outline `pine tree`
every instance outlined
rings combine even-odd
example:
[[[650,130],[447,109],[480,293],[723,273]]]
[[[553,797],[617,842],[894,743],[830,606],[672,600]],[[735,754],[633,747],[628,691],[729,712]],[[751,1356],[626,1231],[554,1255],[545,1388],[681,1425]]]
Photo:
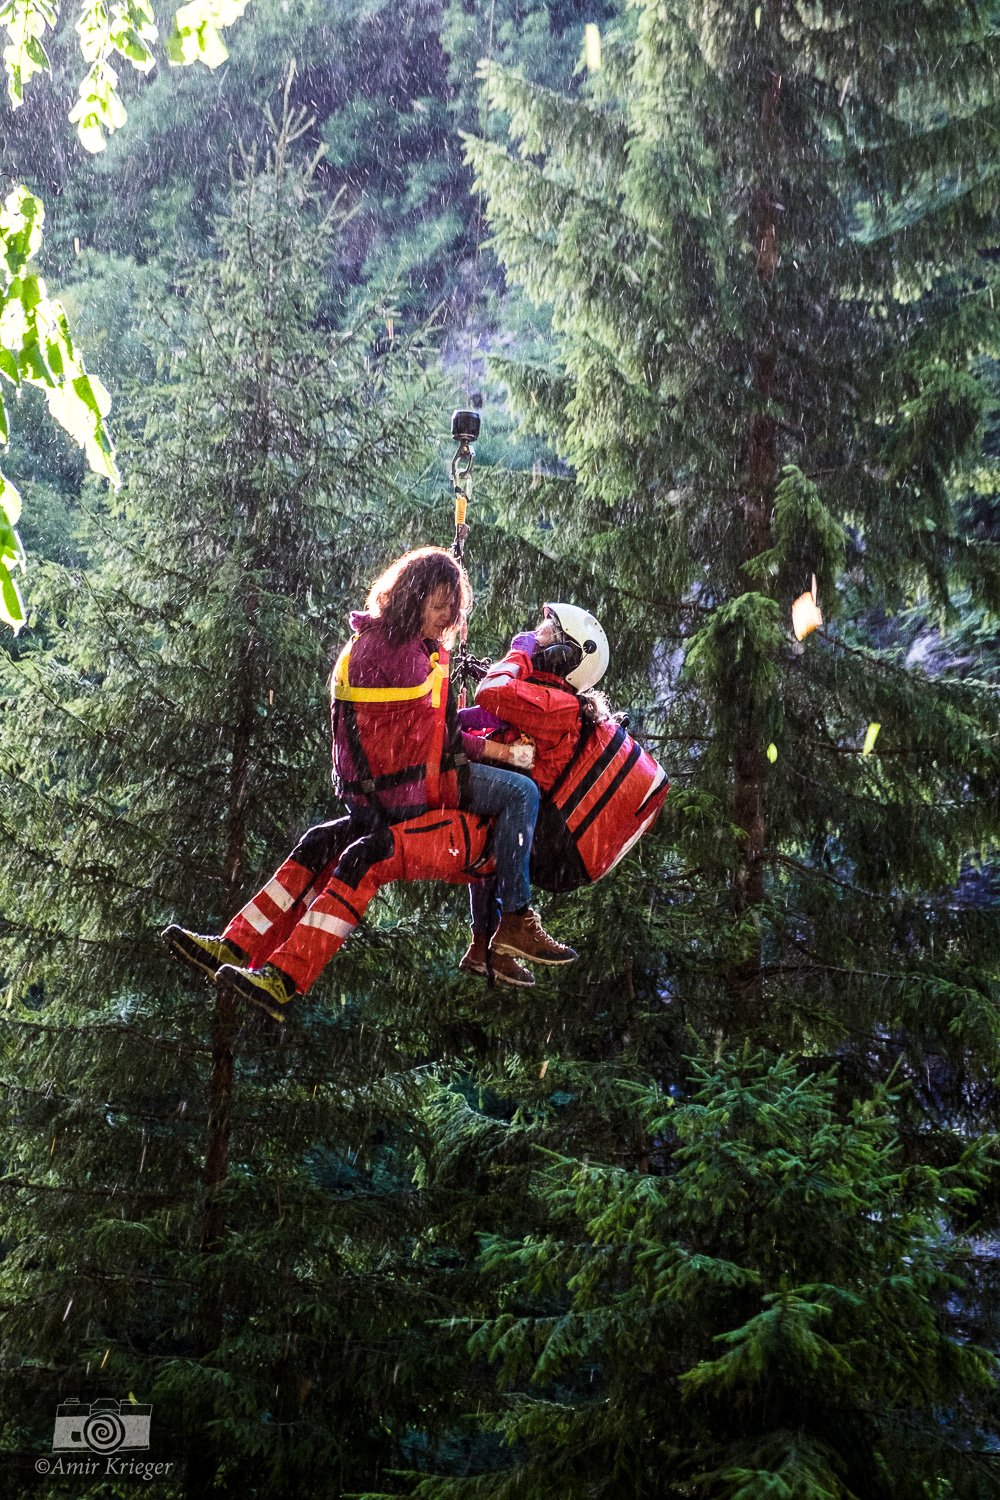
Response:
[[[972,1145],[958,1170],[908,1165],[895,1137],[892,1095],[879,1084],[868,1099],[845,1103],[836,1074],[807,1075],[789,1058],[769,1062],[747,1050],[724,1070],[714,1062],[693,1069],[689,1097],[681,1103],[653,1088],[632,1093],[654,1146],[655,1171],[642,1172],[551,1154],[538,1183],[551,1217],[541,1235],[485,1237],[484,1275],[519,1286],[519,1302],[474,1329],[469,1349],[490,1358],[512,1400],[492,1421],[517,1456],[509,1471],[470,1481],[418,1484],[419,1495],[542,1496],[696,1495],[892,1496],[956,1495],[990,1493],[990,1459],[962,1451],[970,1410],[943,1419],[957,1386],[981,1400],[990,1396],[995,1362],[939,1315],[961,1281],[941,1233],[942,1206],[958,1207],[989,1168],[988,1157]]]
[[[226,919],[310,823],[332,815],[326,673],[364,584],[407,540],[427,539],[424,485],[430,385],[420,348],[386,336],[385,310],[335,322],[327,268],[340,223],[290,152],[303,121],[287,116],[265,166],[244,163],[217,231],[216,259],[165,268],[173,293],[149,315],[158,376],[135,400],[136,425],[122,445],[128,483],[112,509],[91,495],[85,571],[48,568],[38,638],[5,659],[1,821],[11,851],[3,872],[4,1065],[2,1304],[5,1494],[59,1493],[66,1479],[37,1480],[33,1458],[49,1451],[57,1400],[135,1396],[153,1404],[151,1460],[174,1463],[164,1494],[305,1492],[319,1473],[332,1494],[371,1478],[396,1450],[396,1427],[417,1425],[426,1373],[408,1329],[429,1297],[411,1254],[422,1224],[393,1123],[412,1090],[410,1052],[425,1042],[405,1007],[422,982],[427,1016],[434,1006],[417,946],[410,975],[386,992],[379,936],[346,956],[291,1041],[273,1049],[234,1040],[230,1015],[166,959],[156,933],[171,918],[211,927]],[[79,1493],[114,1493],[101,1476],[79,1482]]]
[[[582,100],[531,86],[513,71],[491,71],[491,103],[511,119],[511,143],[472,147],[506,275],[552,313],[552,357],[497,361],[528,429],[550,439],[569,468],[505,499],[525,550],[606,619],[622,672],[675,779],[658,854],[573,905],[587,921],[586,966],[560,985],[543,1077],[532,1083],[527,1058],[492,1077],[505,1098],[454,1117],[452,1159],[489,1161],[506,1110],[505,1158],[528,1187],[520,1234],[499,1232],[467,1307],[482,1326],[473,1347],[505,1368],[515,1388],[493,1423],[514,1444],[476,1479],[423,1482],[424,1495],[866,1495],[991,1493],[991,1470],[975,1457],[997,1425],[969,1329],[996,1323],[966,1232],[996,1233],[996,1168],[961,1166],[996,1097],[998,966],[995,896],[973,873],[996,853],[998,716],[995,692],[974,676],[927,671],[905,654],[902,613],[996,608],[996,518],[969,530],[959,504],[978,456],[995,345],[996,23],[987,8],[766,4],[635,6]],[[850,1159],[857,1243],[840,1259],[835,1224],[847,1204],[826,1179],[782,1199],[779,1158],[793,1180],[841,1154]],[[826,627],[800,643],[791,637],[788,609],[816,576]],[[876,1308],[894,1327],[858,1364],[849,1307]],[[556,1166],[531,1178],[531,1143],[558,1153]],[[749,1211],[721,1228],[738,1179]],[[762,1280],[756,1220],[772,1233]],[[654,1102],[656,1088],[681,1100],[676,1116]],[[971,1276],[953,1288],[943,1267],[960,1262]],[[691,1133],[707,1117],[719,1122],[717,1139]]]
[[[456,130],[482,125],[474,80],[477,61],[485,53],[527,66],[533,78],[564,81],[570,73],[584,15],[579,2],[531,9],[502,3],[490,15],[470,15],[458,4],[395,7],[368,0],[330,10],[324,0],[257,0],[224,37],[232,55],[227,67],[157,68],[139,85],[123,71],[130,126],[112,133],[97,157],[85,151],[65,107],[79,80],[81,37],[70,18],[46,41],[53,82],[34,79],[0,131],[0,178],[26,182],[47,201],[44,271],[67,305],[74,334],[116,401],[133,373],[132,316],[147,265],[165,242],[185,244],[189,257],[208,252],[212,222],[228,183],[227,162],[237,140],[266,145],[265,109],[277,109],[283,87],[311,117],[307,148],[327,145],[319,180],[352,213],[329,272],[338,289],[353,288],[360,304],[386,298],[398,306],[397,329],[410,332],[434,311],[448,327],[462,364],[484,342],[499,281],[495,264],[479,241],[480,222]],[[25,497],[23,538],[28,550],[62,556],[59,531],[70,527],[82,480],[82,464],[42,411],[22,403],[5,472]],[[88,6],[89,25],[101,25],[101,6]],[[474,380],[481,385],[481,361],[476,356]]]

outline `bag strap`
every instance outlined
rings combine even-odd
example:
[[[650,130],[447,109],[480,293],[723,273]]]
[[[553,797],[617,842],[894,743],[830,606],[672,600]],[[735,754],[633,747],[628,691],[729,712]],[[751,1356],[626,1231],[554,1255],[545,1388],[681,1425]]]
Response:
[[[582,720],[581,715],[581,729],[576,743],[569,759],[552,787],[542,795],[553,801],[567,780],[593,732],[594,726]]]

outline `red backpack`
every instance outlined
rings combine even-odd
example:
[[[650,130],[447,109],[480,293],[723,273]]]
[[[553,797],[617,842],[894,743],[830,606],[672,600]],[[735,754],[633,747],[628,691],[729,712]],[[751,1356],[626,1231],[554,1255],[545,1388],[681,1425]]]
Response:
[[[532,863],[532,878],[547,889],[566,890],[599,879],[613,868],[657,819],[669,790],[668,776],[651,755],[628,734],[627,730],[611,720],[596,725],[582,735],[574,754],[551,790],[542,797],[542,813],[534,841],[539,858]]]

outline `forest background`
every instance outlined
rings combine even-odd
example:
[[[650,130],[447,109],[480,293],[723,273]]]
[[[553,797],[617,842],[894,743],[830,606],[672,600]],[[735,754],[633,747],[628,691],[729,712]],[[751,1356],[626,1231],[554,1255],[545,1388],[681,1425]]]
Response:
[[[226,33],[229,61],[120,80],[128,117],[95,154],[67,118],[82,72],[72,6],[46,43],[53,65],[3,117],[3,192],[22,182],[46,204],[40,265],[93,372],[111,392],[120,490],[92,476],[23,370],[1,364],[12,424],[3,470],[25,499],[27,629],[0,642],[0,980],[4,984],[0,1361],[4,1495],[132,1494],[135,1476],[60,1474],[51,1451],[56,1405],[70,1398],[149,1403],[156,1493],[547,1497],[972,1497],[999,1494],[997,1394],[997,662],[997,16],[990,4],[806,3],[483,6],[256,0]],[[474,649],[494,656],[547,598],[573,598],[602,617],[614,645],[608,690],[669,769],[673,788],[658,829],[606,882],[544,907],[581,959],[527,993],[491,990],[456,974],[464,923],[459,894],[409,889],[380,902],[282,1037],[227,1037],[212,997],[166,963],[156,933],[167,920],[217,927],[310,823],[332,814],[325,674],[368,579],[404,544],[450,540],[448,413],[482,395],[471,539]],[[826,625],[801,644],[790,633],[789,604],[816,577]],[[0,16],[9,29],[35,2],[11,0]]]

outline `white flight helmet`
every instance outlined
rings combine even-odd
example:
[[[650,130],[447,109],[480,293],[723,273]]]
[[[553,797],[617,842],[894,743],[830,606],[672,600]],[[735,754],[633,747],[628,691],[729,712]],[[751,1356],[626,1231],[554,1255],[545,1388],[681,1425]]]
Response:
[[[606,635],[599,621],[586,610],[569,603],[545,603],[542,613],[554,619],[565,637],[579,646],[583,656],[580,663],[566,674],[565,680],[579,692],[594,687],[602,678],[609,664],[610,650]]]

